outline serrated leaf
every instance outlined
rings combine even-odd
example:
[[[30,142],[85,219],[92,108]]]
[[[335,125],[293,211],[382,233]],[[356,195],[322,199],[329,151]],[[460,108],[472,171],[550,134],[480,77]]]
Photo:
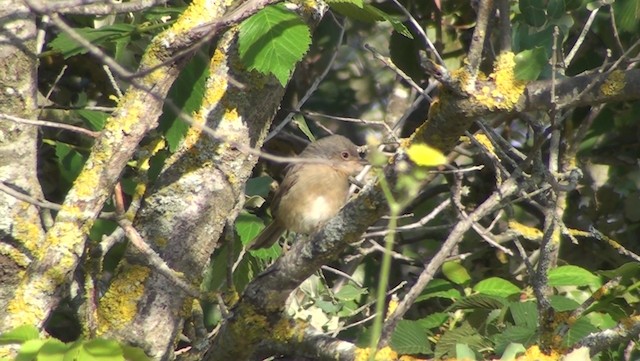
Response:
[[[431,329],[436,328],[441,326],[449,319],[450,315],[444,312],[435,312],[417,321],[423,328],[427,329]]]
[[[454,285],[446,280],[440,279],[434,279],[427,285],[420,295],[415,301],[418,302],[432,298],[436,297],[450,299],[459,299],[461,295],[460,291],[456,289]]]
[[[527,351],[526,350],[525,348],[522,344],[518,343],[510,343],[502,354],[500,361],[513,361],[519,353],[523,353]]]
[[[535,48],[522,51],[515,56],[515,61],[514,74],[517,80],[531,81],[536,80],[548,62],[546,51],[541,47],[535,47]]]
[[[537,332],[536,328],[532,328],[520,326],[515,326],[509,325],[501,332],[494,336],[495,351],[497,354],[501,354],[505,353],[508,346],[513,343],[523,344],[525,347],[534,343],[537,339]]]
[[[56,339],[48,339],[41,347],[38,353],[37,360],[40,361],[64,361],[64,357],[66,353],[71,346]]]
[[[532,301],[528,301],[526,302],[515,302],[510,304],[509,307],[512,316],[516,325],[532,329],[536,329],[538,320],[537,317],[537,309],[536,304]]]
[[[572,311],[578,308],[580,304],[574,300],[568,298],[563,296],[557,295],[552,295],[549,299],[550,303],[552,307],[555,311],[560,312]]]
[[[453,261],[448,261],[443,264],[442,269],[443,274],[451,281],[455,283],[460,285],[465,284],[471,280],[470,276],[466,269],[459,262]]]
[[[630,279],[640,276],[640,263],[636,262],[629,262],[613,270],[602,271],[598,271],[597,274],[603,275],[609,279],[612,279],[619,276],[621,277],[621,283],[624,284]]]
[[[461,309],[481,309],[492,310],[501,309],[507,305],[507,300],[504,298],[494,296],[479,294],[475,294],[470,296],[463,298],[457,301],[446,310],[449,311],[453,311]]]
[[[428,338],[428,332],[418,321],[400,320],[392,335],[390,343],[393,350],[401,354],[431,354],[432,352]]]
[[[588,319],[583,317],[579,319],[574,323],[571,326],[565,337],[564,344],[568,346],[574,344],[578,341],[590,334],[600,331],[599,329],[590,323]]]
[[[0,334],[0,345],[10,344],[15,343],[22,343],[26,341],[39,338],[39,331],[35,326],[31,325],[23,325],[15,328],[4,333]]]
[[[101,339],[94,339],[86,342],[82,345],[82,349],[79,354],[79,360],[106,361],[124,361],[122,349],[117,341]]]
[[[247,244],[257,236],[264,227],[263,221],[258,217],[252,214],[241,212],[237,218],[235,224],[236,230],[238,234],[243,245]]]
[[[471,348],[467,345],[465,344],[457,343],[456,346],[456,359],[465,360],[476,360],[475,354]]]
[[[571,265],[567,265],[556,268],[549,271],[548,280],[550,286],[558,287],[559,286],[585,286],[600,287],[602,283],[598,276],[583,268]]]
[[[82,37],[94,45],[99,46],[111,41],[124,38],[130,39],[131,33],[137,28],[133,25],[120,23],[102,27],[98,29],[90,28],[85,28],[73,29]],[[60,52],[65,59],[78,54],[84,54],[88,52],[86,48],[74,40],[65,33],[61,32],[48,45],[51,49]]]
[[[473,290],[479,293],[496,296],[503,297],[508,297],[512,295],[517,294],[521,292],[520,288],[519,288],[512,283],[508,281],[501,278],[495,277],[491,277],[477,283],[473,288]]]
[[[482,336],[467,322],[464,322],[461,326],[453,330],[449,330],[442,335],[439,341],[436,345],[435,352],[435,359],[444,359],[446,356],[455,357],[456,347],[460,340],[464,340],[465,344],[471,347],[478,349],[486,346]]]
[[[546,5],[543,0],[519,0],[519,7],[520,11],[526,22],[530,25],[535,27],[539,27],[543,26],[546,22],[546,10],[545,12]]]
[[[81,109],[75,111],[84,121],[88,125],[90,129],[94,131],[98,131],[102,130],[107,119],[109,115],[103,112],[90,110]]]
[[[341,288],[334,296],[339,300],[344,301],[350,301],[354,300],[359,299],[361,295],[367,294],[367,290],[356,286],[352,284],[347,284]]]
[[[309,28],[298,16],[280,4],[266,7],[243,22],[240,26],[238,45],[241,60],[249,70],[256,70],[264,74],[272,74],[278,79],[282,86],[285,86],[296,64],[308,50],[311,41]]]
[[[195,56],[185,67],[171,87],[167,97],[172,100],[173,104],[184,112],[190,114],[201,107],[206,85],[206,80],[209,75],[209,68],[206,56]],[[165,104],[162,114],[159,120],[159,124],[158,128],[165,136],[170,152],[175,152],[184,138],[190,126],[190,125],[178,117],[173,108]]]

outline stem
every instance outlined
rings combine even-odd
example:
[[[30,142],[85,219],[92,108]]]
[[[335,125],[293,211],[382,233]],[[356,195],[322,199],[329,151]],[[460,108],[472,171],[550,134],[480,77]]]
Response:
[[[370,343],[370,351],[369,360],[374,361],[377,351],[378,341],[382,331],[382,327],[386,292],[390,273],[392,248],[394,243],[397,225],[398,216],[402,208],[398,202],[394,198],[388,183],[382,171],[379,172],[380,185],[389,204],[390,216],[388,228],[390,231],[385,237],[385,251],[383,255],[376,300],[376,312],[374,320]]]

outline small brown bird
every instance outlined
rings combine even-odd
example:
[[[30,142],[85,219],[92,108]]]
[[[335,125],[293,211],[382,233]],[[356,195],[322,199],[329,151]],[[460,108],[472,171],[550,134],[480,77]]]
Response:
[[[298,157],[300,159],[309,159],[309,162],[293,163],[286,168],[286,174],[273,199],[271,206],[273,221],[253,241],[248,247],[252,250],[269,247],[276,242],[286,229],[297,233],[310,234],[331,218],[336,215],[347,200],[349,185],[349,177],[357,175],[363,168],[365,161],[361,159],[357,146],[344,136],[338,135],[332,135],[310,143]]]

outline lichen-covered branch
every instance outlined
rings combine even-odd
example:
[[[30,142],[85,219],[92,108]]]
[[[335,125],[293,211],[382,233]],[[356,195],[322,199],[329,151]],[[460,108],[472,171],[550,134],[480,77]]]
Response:
[[[60,300],[63,288],[69,281],[83,251],[88,232],[110,194],[122,171],[136,150],[141,139],[156,126],[167,93],[188,57],[184,56],[176,59],[173,55],[192,45],[196,38],[185,42],[182,37],[187,30],[224,15],[225,8],[218,1],[195,1],[172,27],[157,36],[145,52],[138,71],[146,75],[134,80],[134,84],[120,100],[116,111],[107,121],[102,134],[97,138],[83,169],[69,191],[52,227],[48,230],[43,247],[17,286],[14,297],[8,302],[7,311],[0,320],[0,324],[7,327],[13,327],[24,324],[42,325],[53,308]],[[252,13],[246,12],[245,17]]]

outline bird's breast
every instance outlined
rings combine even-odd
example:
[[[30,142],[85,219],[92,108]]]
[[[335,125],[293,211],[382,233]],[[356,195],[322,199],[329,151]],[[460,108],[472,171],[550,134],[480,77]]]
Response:
[[[315,231],[318,227],[337,214],[340,209],[345,203],[348,192],[348,180],[344,177],[339,176],[334,170],[320,174],[316,174],[312,177],[308,178],[304,181],[300,180],[295,184],[283,195],[278,208],[277,214],[277,218],[284,224],[286,228],[297,233],[302,233],[309,234]]]

